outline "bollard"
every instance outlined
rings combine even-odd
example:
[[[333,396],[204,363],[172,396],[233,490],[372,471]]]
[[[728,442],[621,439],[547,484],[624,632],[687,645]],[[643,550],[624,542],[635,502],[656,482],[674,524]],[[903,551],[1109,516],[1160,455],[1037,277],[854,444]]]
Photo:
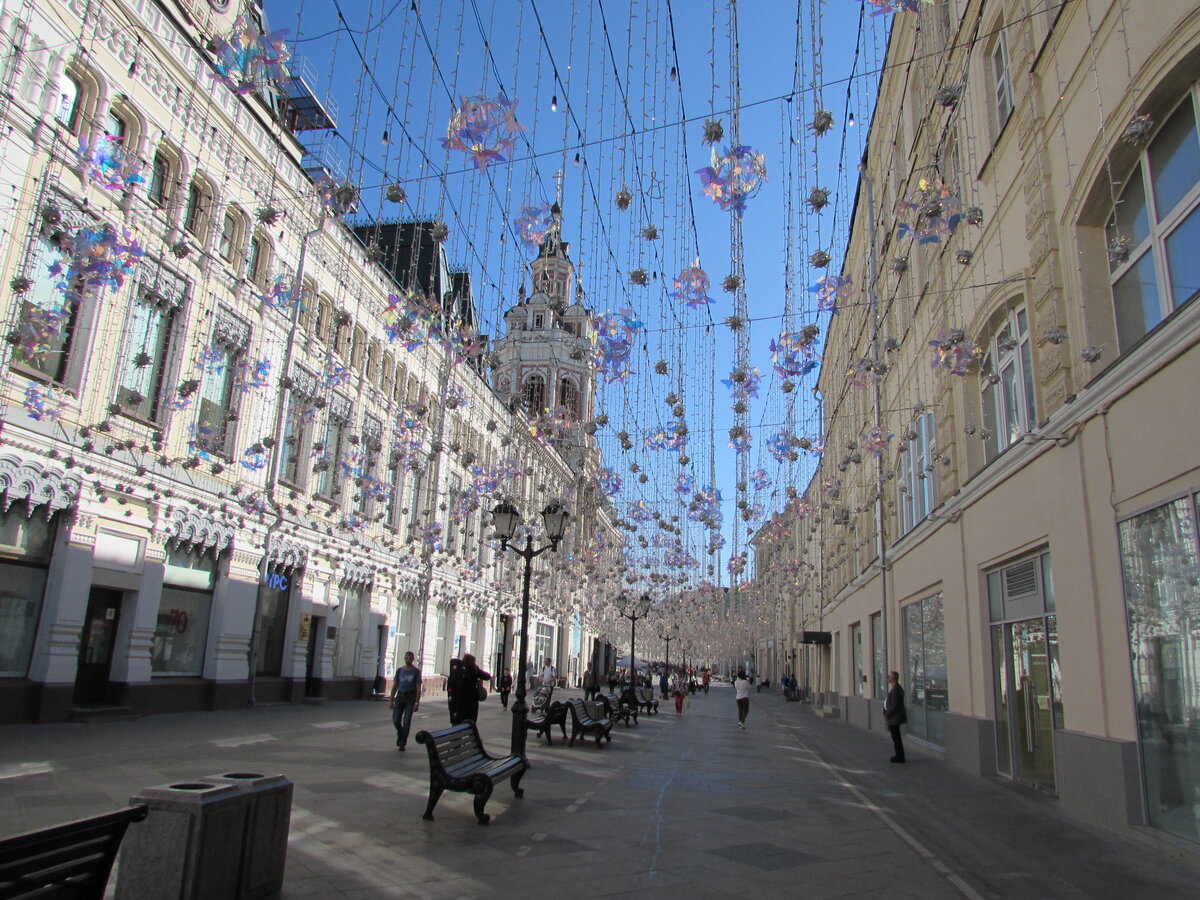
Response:
[[[203,900],[236,897],[249,802],[248,795],[233,784],[218,784],[207,780],[144,788],[130,802],[144,804],[149,812],[144,822],[128,830],[121,848],[116,895],[117,900]]]
[[[245,772],[231,772],[204,777],[205,781],[236,786],[248,800],[248,807],[237,897],[243,900],[262,900],[278,893],[282,889],[286,859],[293,785],[285,776]]]

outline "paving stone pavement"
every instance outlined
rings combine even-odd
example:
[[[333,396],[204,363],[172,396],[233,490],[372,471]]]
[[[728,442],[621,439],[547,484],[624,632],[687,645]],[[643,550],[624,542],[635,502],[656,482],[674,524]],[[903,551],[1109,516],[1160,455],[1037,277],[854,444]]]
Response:
[[[364,702],[163,715],[105,723],[0,726],[0,833],[5,835],[111,810],[141,789],[233,770],[284,774],[296,784],[283,900],[305,897],[365,898],[582,897],[724,898],[763,895],[814,898],[989,898],[1196,897],[1200,862],[1177,860],[1062,816],[1054,800],[997,781],[966,776],[947,768],[937,755],[912,746],[907,766],[889,765],[890,739],[814,715],[809,707],[766,694],[753,695],[747,730],[737,729],[732,689],[719,684],[676,717],[670,703],[632,728],[615,725],[611,742],[599,750],[591,740],[572,748],[556,737],[552,748],[531,735],[524,798],[514,798],[507,782],[498,785],[488,805],[490,827],[477,825],[468,794],[444,793],[432,823],[421,820],[429,785],[426,749],[414,741],[398,753],[386,703]],[[508,744],[510,721],[493,694],[481,708],[480,731],[490,752],[503,753]],[[444,700],[427,700],[414,720],[414,731],[448,725]]]

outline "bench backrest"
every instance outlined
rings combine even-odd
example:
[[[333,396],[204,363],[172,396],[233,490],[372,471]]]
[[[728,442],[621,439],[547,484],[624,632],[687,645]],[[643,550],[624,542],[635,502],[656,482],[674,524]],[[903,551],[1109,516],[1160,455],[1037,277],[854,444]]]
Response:
[[[452,769],[475,760],[488,757],[484,751],[475,723],[469,720],[450,728],[434,732],[422,731],[417,736],[418,742],[426,744],[431,762],[447,770]]]
[[[593,716],[592,716],[585,703],[581,698],[573,698],[568,701],[568,705],[572,708],[574,714],[581,724],[586,724],[590,722],[599,721]]]
[[[102,898],[119,845],[129,824],[146,818],[148,811],[145,805],[136,805],[118,811],[0,840],[0,898],[42,897]]]

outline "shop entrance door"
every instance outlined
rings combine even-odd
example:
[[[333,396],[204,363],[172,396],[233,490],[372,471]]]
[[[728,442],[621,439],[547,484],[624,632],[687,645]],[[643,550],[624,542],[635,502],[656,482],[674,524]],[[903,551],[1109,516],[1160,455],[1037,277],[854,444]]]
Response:
[[[1014,779],[1051,793],[1056,791],[1053,748],[1054,712],[1050,647],[1045,617],[1008,623],[993,629],[994,642],[993,654],[997,667],[995,678],[997,712],[998,761],[1000,770]]]
[[[120,591],[93,586],[90,591],[81,640],[74,697],[74,703],[78,706],[95,706],[105,703],[122,595]]]
[[[310,621],[306,652],[305,673],[305,686],[304,697],[309,698],[321,697],[322,692],[322,679],[315,675],[316,665],[320,650],[319,636],[322,632],[325,624],[324,617],[313,616]]]

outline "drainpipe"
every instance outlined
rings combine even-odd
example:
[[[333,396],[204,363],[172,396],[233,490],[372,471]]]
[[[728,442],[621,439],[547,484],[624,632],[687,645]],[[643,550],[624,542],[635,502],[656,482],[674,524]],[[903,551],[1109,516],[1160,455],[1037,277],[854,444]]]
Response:
[[[859,165],[860,176],[866,186],[868,220],[870,279],[868,294],[871,320],[871,359],[876,371],[873,394],[873,414],[875,427],[882,431],[882,400],[881,378],[877,376],[881,361],[877,288],[878,274],[877,245],[875,239],[875,213],[873,199],[873,184],[864,162]],[[876,512],[876,547],[879,570],[881,603],[881,623],[885,672],[890,671],[888,648],[889,630],[888,626],[887,559],[887,546],[884,533],[885,513],[884,495],[885,477],[884,457],[882,453],[877,457]]]
[[[282,438],[288,404],[288,388],[284,386],[291,374],[296,342],[303,291],[303,278],[308,242],[323,230],[327,218],[322,212],[316,228],[302,235],[296,271],[292,289],[294,300],[278,394],[274,434],[279,442],[272,450],[263,494],[274,507],[275,516],[265,533],[248,656],[248,706],[256,706],[255,692],[263,597],[269,574],[269,556],[272,539],[283,521],[283,514],[279,505],[274,502],[274,491],[278,481],[283,443]]]

